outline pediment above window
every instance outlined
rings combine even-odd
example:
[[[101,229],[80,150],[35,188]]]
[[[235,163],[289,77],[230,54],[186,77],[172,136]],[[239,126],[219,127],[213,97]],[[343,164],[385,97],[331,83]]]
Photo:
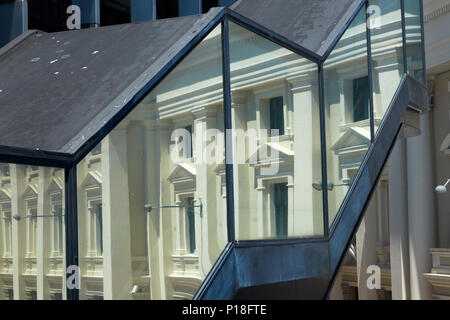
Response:
[[[292,163],[294,156],[294,151],[288,149],[275,142],[268,142],[260,145],[254,153],[249,157],[247,162],[251,165],[256,167],[261,166],[269,165],[272,163],[277,163],[281,164],[286,163]]]
[[[38,196],[38,189],[37,185],[33,184],[29,184],[26,189],[24,193],[24,199],[27,200],[32,200],[37,198]]]
[[[168,179],[171,183],[175,184],[191,182],[194,182],[196,178],[196,169],[194,164],[186,162],[181,162],[176,165],[176,167],[169,176]]]
[[[0,188],[0,203],[9,202],[11,201],[11,193],[9,189],[2,188],[1,190]]]
[[[87,175],[82,184],[86,189],[97,188],[101,187],[102,183],[102,177],[100,173],[96,171],[90,171]]]
[[[354,127],[346,130],[346,131],[331,148],[335,153],[335,154],[343,156],[356,154],[354,153],[366,152],[369,147],[371,143],[371,138],[370,131],[359,127]]]

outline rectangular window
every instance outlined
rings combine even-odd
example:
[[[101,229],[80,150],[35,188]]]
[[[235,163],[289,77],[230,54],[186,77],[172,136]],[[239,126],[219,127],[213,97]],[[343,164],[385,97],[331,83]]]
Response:
[[[217,0],[202,0],[202,13],[206,13],[213,7],[219,7],[219,1]]]
[[[131,23],[131,5],[130,0],[100,0],[100,26],[107,26],[120,24]]]
[[[187,198],[186,210],[187,214],[188,233],[189,247],[189,253],[194,253],[196,248],[195,233],[195,215],[194,198],[190,197],[191,198]]]
[[[178,17],[179,15],[179,5],[178,0],[157,0],[156,3],[156,9],[157,19],[162,19],[167,18]]]
[[[283,97],[278,97],[270,99],[270,129],[273,130],[279,130],[279,134],[277,135],[284,135],[284,120],[283,101]]]
[[[192,131],[192,125],[188,125],[190,126],[185,127],[186,131],[190,132],[189,133],[189,138],[188,145],[187,154],[186,154],[188,159],[193,157],[193,148]]]
[[[355,122],[365,120],[369,118],[369,97],[368,76],[363,77],[359,78],[353,80],[353,100],[354,104],[353,113],[353,121]]]
[[[275,218],[276,238],[287,238],[288,234],[287,235],[288,215],[288,191],[286,183],[280,183],[274,185],[274,200],[275,214]]]
[[[103,232],[102,213],[102,204],[98,204],[97,207],[97,215],[96,213],[97,220],[97,224],[98,238],[97,236],[98,242],[99,254],[102,255],[103,253]]]

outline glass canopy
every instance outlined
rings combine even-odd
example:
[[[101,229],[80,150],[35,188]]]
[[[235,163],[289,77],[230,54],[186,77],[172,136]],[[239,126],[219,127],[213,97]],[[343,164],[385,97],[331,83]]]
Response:
[[[306,238],[327,239],[338,221],[341,209],[358,177],[360,168],[388,112],[397,87],[406,72],[424,83],[421,7],[420,0],[370,0],[355,14],[347,30],[332,44],[329,55],[315,57],[309,52],[266,36],[255,27],[227,16],[221,19],[181,61],[169,71],[162,81],[149,93],[94,147],[76,164],[76,188],[66,190],[64,169],[7,163],[0,164],[0,299],[65,299],[69,290],[78,290],[72,297],[83,299],[192,299],[230,242],[300,241]],[[66,289],[66,260],[74,261],[78,258],[77,286]],[[77,196],[71,209],[78,215],[74,225],[66,226],[65,191]],[[66,243],[64,234],[68,229],[77,231]],[[77,254],[66,249],[78,248]]]

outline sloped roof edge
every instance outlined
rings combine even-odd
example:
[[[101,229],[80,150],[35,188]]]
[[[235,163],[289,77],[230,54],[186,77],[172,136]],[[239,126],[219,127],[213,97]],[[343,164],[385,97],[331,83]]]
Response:
[[[231,9],[223,8],[213,8],[199,19],[190,29],[186,31],[185,35],[172,45],[166,53],[158,58],[149,68],[136,79],[105,108],[86,125],[64,147],[57,151],[50,151],[7,146],[0,146],[0,161],[68,167],[78,162],[130,112],[199,42],[227,15],[233,22],[233,18],[238,20],[243,18]],[[310,59],[323,61],[332,49],[367,0],[355,0],[352,6],[346,11],[346,15],[341,18],[339,23],[342,27],[335,27],[333,31],[329,36],[327,42],[323,43],[321,49],[325,55],[321,57],[298,44],[275,32],[268,29],[245,17],[243,23],[245,27],[268,38],[273,41],[298,53],[305,55]],[[41,32],[37,30],[30,30],[17,38],[7,45],[0,49],[0,55],[12,50],[33,34]]]
[[[84,146],[89,149],[94,146],[86,142],[96,134],[105,135],[113,128],[171,71],[202,39],[205,36],[219,23],[225,11],[225,8],[213,8],[191,27],[184,36],[168,49],[166,54],[158,58],[145,72],[129,85],[127,89],[114,99],[112,103],[86,125],[84,129],[78,134],[62,148],[62,152],[73,155]],[[84,151],[82,157],[88,152]],[[118,111],[117,106],[122,106]]]

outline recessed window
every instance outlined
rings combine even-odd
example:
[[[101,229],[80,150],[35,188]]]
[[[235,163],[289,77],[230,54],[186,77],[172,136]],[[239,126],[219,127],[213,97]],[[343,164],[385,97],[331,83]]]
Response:
[[[156,9],[157,19],[162,19],[167,18],[178,17],[179,15],[179,9],[178,0],[157,0],[156,3]]]
[[[131,7],[130,0],[100,0],[100,22],[101,26],[106,26],[119,24],[130,23],[131,21]]]
[[[217,0],[202,0],[202,13],[206,13],[213,7],[218,7],[219,5],[219,1]]]
[[[369,117],[369,82],[368,75],[364,77],[358,78],[353,80],[353,121],[356,122],[368,119]]]
[[[274,198],[275,220],[275,229],[277,238],[287,238],[288,234],[287,232],[288,220],[288,189],[286,183],[280,183],[274,185]]]
[[[102,255],[103,253],[103,230],[102,211],[102,204],[100,203],[101,204],[97,204],[96,209],[97,228],[97,232],[98,238],[97,237],[98,245],[99,255]]]
[[[270,102],[270,129],[273,130],[278,130],[278,135],[284,135],[284,118],[283,101],[283,97],[278,97],[270,99],[269,104]]]
[[[186,201],[186,210],[187,228],[189,248],[189,253],[194,253],[196,248],[195,233],[195,208],[194,199],[193,197],[189,197]]]
[[[186,158],[192,158],[193,154],[193,149],[192,144],[193,146],[192,133],[192,125],[188,125],[190,126],[185,127],[185,129],[188,133],[188,137],[186,137],[190,140],[183,143],[185,143],[185,147],[187,148],[186,153]]]

